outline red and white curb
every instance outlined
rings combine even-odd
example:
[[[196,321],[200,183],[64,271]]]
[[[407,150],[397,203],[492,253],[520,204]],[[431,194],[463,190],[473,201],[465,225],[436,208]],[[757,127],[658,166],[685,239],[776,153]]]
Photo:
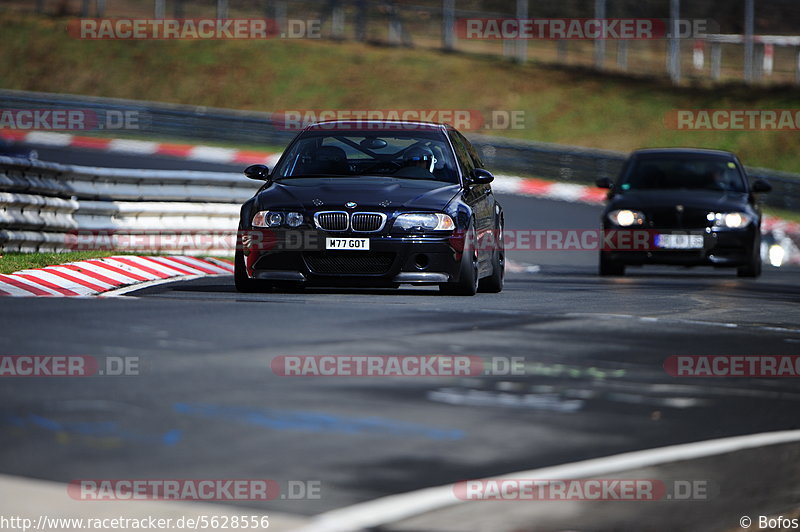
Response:
[[[177,278],[192,278],[217,275],[230,275],[233,271],[233,264],[229,261],[213,258],[204,259],[186,256],[142,256],[125,255],[81,261],[35,269],[23,270],[9,274],[0,274],[0,296],[24,297],[37,296],[63,297],[94,296],[134,285]]]
[[[38,145],[58,147],[70,147],[140,155],[161,155],[199,161],[221,163],[264,164],[274,166],[280,155],[268,152],[240,150],[235,149],[198,145],[180,144],[122,139],[112,139],[82,136],[45,131],[29,131],[5,130],[0,132],[0,137],[6,140]]]

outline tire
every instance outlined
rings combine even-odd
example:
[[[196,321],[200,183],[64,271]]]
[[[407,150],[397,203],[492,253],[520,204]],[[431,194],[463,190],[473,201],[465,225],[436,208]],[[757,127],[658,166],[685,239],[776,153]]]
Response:
[[[492,276],[479,280],[478,291],[484,293],[500,293],[503,289],[504,285],[505,263],[505,255],[503,237],[503,224],[501,223],[498,229],[498,237],[495,242],[496,249],[494,250],[491,263],[492,265]]]
[[[599,276],[625,276],[625,265],[607,258],[605,253],[601,251],[599,258]]]
[[[464,245],[461,262],[459,280],[453,283],[444,283],[439,285],[440,292],[447,295],[468,296],[474,296],[478,290],[479,279],[476,234],[473,224],[465,236]]]
[[[737,276],[744,278],[757,278],[761,275],[762,269],[762,264],[760,252],[760,237],[756,237],[754,240],[753,247],[749,262],[746,264],[737,268]]]
[[[245,264],[243,252],[240,248],[235,251],[234,270],[234,279],[236,290],[243,293],[250,293],[266,291],[271,288],[269,284],[262,281],[252,279],[248,277]]]

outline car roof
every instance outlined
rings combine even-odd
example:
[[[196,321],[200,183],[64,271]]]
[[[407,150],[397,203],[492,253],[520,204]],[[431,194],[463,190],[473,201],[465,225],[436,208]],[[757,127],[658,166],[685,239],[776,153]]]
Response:
[[[380,130],[380,126],[384,126],[388,130],[400,130],[407,129],[412,130],[439,131],[452,130],[453,128],[448,124],[420,121],[388,120],[331,120],[317,122],[306,127],[304,131],[310,131],[331,129],[358,130]]]
[[[731,159],[736,159],[736,155],[731,152],[720,150],[693,148],[673,147],[675,148],[652,148],[635,150],[630,155],[630,157],[644,155],[702,155],[728,158]]]

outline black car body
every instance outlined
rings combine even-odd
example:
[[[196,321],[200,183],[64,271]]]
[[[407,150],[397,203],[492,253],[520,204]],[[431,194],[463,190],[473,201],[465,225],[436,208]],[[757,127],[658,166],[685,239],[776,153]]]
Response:
[[[244,292],[288,284],[334,286],[394,287],[404,284],[436,284],[446,293],[473,295],[476,291],[499,292],[503,287],[504,259],[502,240],[503,212],[491,189],[492,174],[486,171],[474,147],[450,125],[415,122],[323,122],[307,127],[293,139],[272,171],[258,164],[245,169],[246,176],[267,181],[241,209],[240,232],[243,238],[236,255],[236,286]],[[423,168],[410,166],[421,159],[408,157],[421,151],[427,153]]]
[[[722,151],[678,148],[637,150],[630,155],[615,183],[608,179],[599,179],[596,185],[609,189],[607,205],[602,214],[602,225],[605,232],[632,229],[647,232],[650,245],[645,249],[600,250],[600,275],[623,275],[626,265],[661,264],[690,266],[707,265],[722,267],[737,267],[739,276],[756,277],[761,273],[760,242],[761,215],[754,194],[769,191],[770,184],[757,180],[751,187],[742,164],[734,154]]]

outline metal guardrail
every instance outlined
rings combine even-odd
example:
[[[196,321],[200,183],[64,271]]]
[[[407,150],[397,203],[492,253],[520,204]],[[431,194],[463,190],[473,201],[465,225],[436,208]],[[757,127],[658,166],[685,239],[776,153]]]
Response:
[[[97,113],[101,124],[105,113],[136,112],[140,118],[139,129],[125,129],[124,134],[148,137],[173,137],[185,139],[235,141],[249,144],[286,145],[297,132],[286,130],[271,113],[251,112],[223,109],[128,100],[18,91],[0,90],[0,109],[89,109]],[[582,184],[591,184],[599,177],[616,177],[627,155],[619,152],[472,134],[468,134],[484,158],[488,167],[494,170]],[[800,211],[800,175],[760,168],[747,168],[751,178],[767,178],[775,189],[763,199],[767,205],[788,210]],[[195,188],[187,193],[199,193],[199,189]]]
[[[0,157],[0,249],[7,251],[37,252],[74,250],[77,238],[81,232],[105,232],[111,236],[118,232],[213,232],[216,236],[225,231],[231,238],[237,228],[240,205],[254,193],[259,185],[236,173],[111,169],[73,166],[4,157]],[[190,244],[184,251],[218,251],[222,248],[192,248]],[[229,254],[233,247],[223,250]]]

